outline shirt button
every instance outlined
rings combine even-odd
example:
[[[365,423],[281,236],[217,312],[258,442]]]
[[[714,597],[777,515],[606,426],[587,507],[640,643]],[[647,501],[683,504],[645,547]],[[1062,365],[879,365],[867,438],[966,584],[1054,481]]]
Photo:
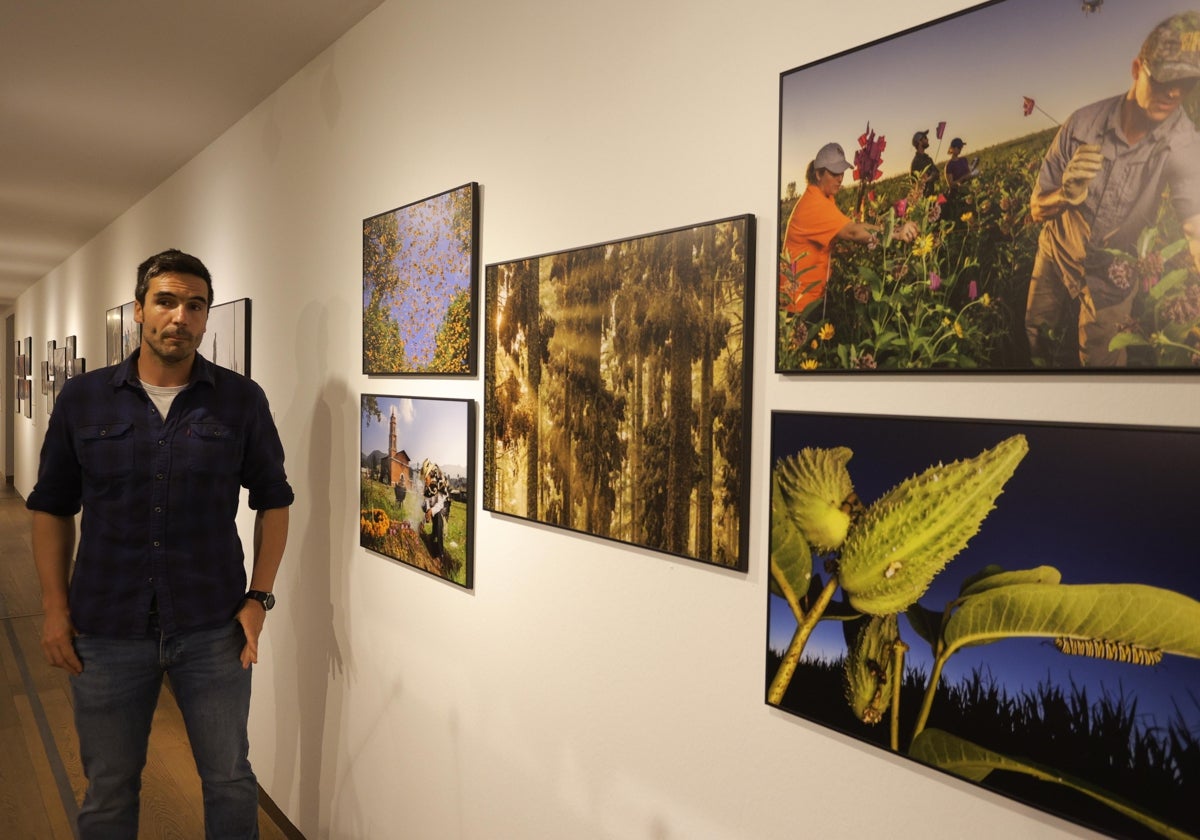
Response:
[[[159,446],[161,446],[165,445],[165,440],[159,440],[158,443]]]
[[[165,476],[161,473],[159,473],[155,476],[157,480],[162,480]]]
[[[106,436],[107,434],[107,429],[102,429],[100,432],[100,436]]]
[[[161,513],[162,509],[161,507],[155,507],[154,510],[155,513]]]
[[[157,540],[153,542],[154,547],[159,547],[160,545],[160,541],[157,541]]]

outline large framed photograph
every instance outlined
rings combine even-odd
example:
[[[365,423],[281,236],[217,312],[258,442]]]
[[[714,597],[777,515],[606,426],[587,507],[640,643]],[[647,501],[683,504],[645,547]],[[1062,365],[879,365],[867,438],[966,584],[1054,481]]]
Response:
[[[243,298],[210,307],[205,333],[197,349],[200,354],[210,361],[246,376],[250,376],[251,302],[249,298]]]
[[[1198,753],[1200,749],[1200,528],[1192,493],[1200,465],[1200,429],[1160,428],[775,412],[771,419],[770,583],[765,684],[768,704],[1114,836],[1200,836]]]
[[[470,400],[405,397],[363,394],[361,400],[360,546],[469,589],[473,584],[475,402]]]
[[[776,371],[783,373],[910,371],[1200,371],[1200,134],[1200,8],[1165,0],[1115,3],[998,0],[780,74]]]
[[[367,375],[474,375],[477,368],[475,330],[479,265],[479,188],[474,182],[369,218],[363,221],[363,373]]]
[[[749,215],[488,266],[486,270],[485,361],[484,509],[739,570],[746,569],[752,305],[754,218]]]
[[[135,302],[131,301],[106,311],[106,365],[118,364],[141,344],[141,325],[135,321],[134,314]]]

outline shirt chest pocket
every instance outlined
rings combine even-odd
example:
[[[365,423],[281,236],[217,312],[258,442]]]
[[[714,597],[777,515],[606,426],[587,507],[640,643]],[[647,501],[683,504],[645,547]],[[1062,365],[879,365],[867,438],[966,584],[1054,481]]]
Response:
[[[132,423],[113,423],[109,424],[80,427],[77,433],[77,441],[80,463],[85,475],[98,479],[118,479],[129,475],[133,471],[134,457],[134,432]]]
[[[237,475],[240,469],[241,457],[241,441],[236,429],[219,422],[191,422],[187,428],[187,440],[186,447],[188,468],[194,472],[218,475]]]

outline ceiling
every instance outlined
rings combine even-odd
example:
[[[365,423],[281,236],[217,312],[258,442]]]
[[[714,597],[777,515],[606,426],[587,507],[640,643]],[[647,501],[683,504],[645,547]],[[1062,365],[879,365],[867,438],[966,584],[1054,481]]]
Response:
[[[11,305],[17,296],[68,257],[245,115],[382,2],[378,0],[0,0],[0,311]]]

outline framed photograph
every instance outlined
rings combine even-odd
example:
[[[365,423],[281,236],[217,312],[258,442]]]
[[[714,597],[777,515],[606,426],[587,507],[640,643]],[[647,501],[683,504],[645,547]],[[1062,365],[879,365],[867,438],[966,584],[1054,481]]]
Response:
[[[1196,44],[1200,10],[1185,11],[1169,0],[1122,3],[997,0],[781,74],[778,187],[776,369],[780,373],[911,371],[1200,371],[1200,246],[1195,231],[1200,217],[1200,85]],[[916,77],[899,69],[913,66],[916,56],[934,57],[944,73]],[[1157,101],[1148,96],[1153,79],[1168,87]]]
[[[106,348],[105,365],[112,365],[117,364],[123,359],[122,352],[123,348],[122,333],[122,307],[118,306],[106,310]]]
[[[478,274],[479,188],[474,182],[369,218],[363,221],[363,373],[367,375],[476,375],[476,321]]]
[[[56,401],[68,377],[67,370],[68,348],[64,346],[55,348],[51,357],[52,363],[52,382],[51,407]]]
[[[211,307],[205,333],[198,348],[200,354],[213,363],[250,377],[250,298],[243,298]]]
[[[484,470],[484,509],[738,570],[746,569],[753,266],[754,216],[745,215],[486,267]]]
[[[134,320],[134,300],[106,311],[106,364],[111,365],[119,363],[141,344],[141,325]]]
[[[424,398],[364,394],[361,398],[360,546],[467,589],[473,586],[475,403],[470,400]]]
[[[1200,836],[1195,757],[1200,744],[1200,573],[1195,566],[1200,530],[1191,491],[1200,467],[1200,429],[1058,424],[775,412],[771,419],[770,582],[765,684],[768,704],[1111,835],[1123,837]]]

